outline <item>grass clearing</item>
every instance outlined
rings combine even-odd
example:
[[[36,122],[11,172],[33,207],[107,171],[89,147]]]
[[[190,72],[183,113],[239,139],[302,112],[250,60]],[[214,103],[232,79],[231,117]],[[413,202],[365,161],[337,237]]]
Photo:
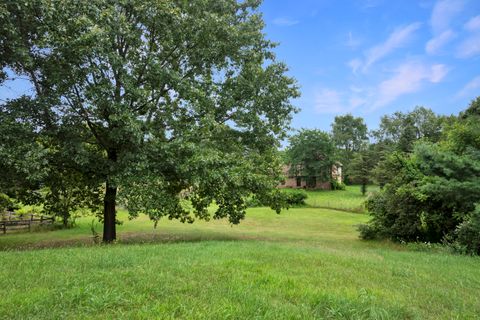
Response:
[[[365,215],[324,209],[308,208],[294,208],[277,215],[268,208],[253,208],[248,210],[247,219],[237,226],[231,226],[224,221],[197,222],[190,226],[174,221],[161,221],[156,230],[145,216],[129,222],[124,211],[119,215],[125,222],[119,229],[119,243],[111,246],[92,245],[89,218],[80,219],[78,228],[48,232],[13,234],[0,237],[1,256],[0,281],[0,318],[13,319],[35,318],[40,319],[62,318],[77,319],[141,319],[148,318],[177,319],[450,319],[474,319],[480,314],[480,258],[441,253],[412,251],[408,247],[388,242],[360,241],[354,227],[368,219]],[[79,246],[36,250],[30,248],[69,245]]]
[[[346,186],[346,190],[306,190],[308,197],[306,200],[306,204],[308,207],[329,209],[333,209],[351,212],[362,213],[365,211],[364,203],[370,193],[378,191],[378,186],[368,186],[367,190],[367,194],[363,196],[358,185],[354,185],[352,186]],[[288,192],[298,189],[282,189]]]

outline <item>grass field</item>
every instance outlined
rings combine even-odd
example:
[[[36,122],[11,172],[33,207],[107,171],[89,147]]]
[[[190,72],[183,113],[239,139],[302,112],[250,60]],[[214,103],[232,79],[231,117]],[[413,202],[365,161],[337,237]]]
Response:
[[[144,319],[148,318],[169,319],[418,319],[476,319],[480,314],[480,258],[447,254],[438,250],[417,251],[405,245],[359,240],[355,226],[368,220],[366,215],[319,208],[294,208],[277,215],[267,208],[253,208],[248,211],[246,220],[236,227],[222,221],[198,222],[190,226],[173,221],[161,221],[156,230],[145,216],[130,222],[123,211],[120,216],[125,222],[119,229],[119,244],[107,246],[93,244],[90,229],[91,218],[83,218],[74,229],[0,236],[0,246],[4,251],[0,253],[0,319]]]
[[[306,201],[306,204],[311,207],[344,210],[352,212],[364,212],[364,202],[366,197],[361,194],[360,190],[360,186],[346,186],[345,190],[328,191],[328,190],[307,191],[308,197]],[[378,186],[368,186],[367,191],[367,195],[378,190]]]

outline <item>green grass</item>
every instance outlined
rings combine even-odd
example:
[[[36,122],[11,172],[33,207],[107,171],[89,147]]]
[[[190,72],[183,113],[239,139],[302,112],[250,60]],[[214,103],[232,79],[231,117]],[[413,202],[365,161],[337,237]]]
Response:
[[[308,208],[294,208],[277,215],[267,208],[253,208],[248,211],[246,220],[236,227],[222,221],[198,222],[190,226],[174,221],[161,221],[155,230],[145,216],[129,222],[124,211],[119,215],[125,222],[119,229],[119,243],[111,246],[93,245],[89,228],[90,218],[80,219],[78,228],[46,232],[0,235],[0,247],[5,251],[0,253],[0,318],[11,319],[143,319],[150,318],[173,319],[447,319],[475,319],[480,313],[480,258],[452,255],[435,251],[414,251],[406,246],[389,242],[359,241],[355,226],[368,220],[366,215],[324,209]],[[40,250],[33,248],[52,247]]]
[[[361,213],[365,212],[364,203],[370,193],[378,191],[378,186],[368,186],[366,195],[364,197],[361,193],[360,186],[355,185],[353,186],[346,186],[346,190],[337,190],[333,191],[327,190],[306,190],[308,197],[306,200],[306,204],[308,207],[341,210],[351,212]],[[290,192],[296,189],[283,189],[287,192]]]

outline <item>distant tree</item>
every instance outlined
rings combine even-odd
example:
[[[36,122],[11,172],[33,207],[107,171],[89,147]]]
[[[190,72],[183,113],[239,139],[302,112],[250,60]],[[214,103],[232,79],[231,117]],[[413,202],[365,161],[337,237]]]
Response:
[[[389,150],[386,144],[382,142],[373,143],[369,146],[370,154],[371,158],[373,167],[371,171],[371,180],[376,184],[382,189],[389,180],[390,174],[386,165],[386,160],[391,150]]]
[[[442,130],[444,123],[448,121],[449,117],[440,116],[436,115],[432,110],[422,107],[417,107],[412,111],[407,113],[397,112],[390,116],[382,116],[380,124],[380,128],[372,132],[372,136],[376,139],[377,142],[381,142],[390,147],[390,149],[406,152],[411,152],[415,141],[422,139],[426,141],[435,142],[439,141],[442,136]]]
[[[289,146],[286,151],[287,158],[291,166],[291,174],[309,177],[315,177],[319,176],[325,179],[330,179],[331,171],[331,167],[335,161],[335,147],[329,135],[325,132],[318,130],[305,129],[300,131],[289,139]]]
[[[440,242],[449,239],[455,239],[469,246],[478,241],[478,234],[469,240],[472,230],[478,230],[478,213],[476,206],[480,198],[480,115],[472,113],[465,117],[463,112],[453,125],[447,126],[440,142],[417,141],[411,153],[397,151],[390,154],[384,164],[389,177],[384,190],[371,198],[368,202],[367,207],[373,218],[368,227],[362,230],[362,234],[370,236],[374,234],[395,240]],[[457,230],[460,226],[465,229]]]
[[[350,164],[355,155],[361,148],[368,140],[368,130],[363,118],[354,116],[350,114],[348,114],[341,116],[336,116],[332,125],[332,136],[334,144],[337,148],[338,158],[342,162],[344,175],[348,181],[349,180],[350,172]]]
[[[478,116],[480,116],[480,96],[473,100],[472,100],[469,106],[465,111],[460,114],[460,117],[464,119],[471,117]]]
[[[374,167],[375,163],[371,150],[368,149],[368,147],[364,147],[363,149],[356,153],[354,158],[351,163],[350,168],[350,174],[352,179],[360,183],[362,195],[365,195],[367,191],[367,186],[372,180],[372,171]]]
[[[360,150],[362,146],[368,138],[367,134],[368,130],[363,118],[359,117],[354,117],[350,114],[347,114],[343,116],[336,116],[332,125],[332,133],[333,141],[337,147],[345,151],[349,155]]]
[[[12,135],[8,136],[8,146],[0,142],[0,151],[10,150],[16,155],[0,166],[17,166],[23,153],[33,161],[26,166],[25,174],[35,173],[29,166],[43,167],[54,172],[59,165],[62,178],[81,177],[59,184],[52,182],[51,188],[53,199],[66,199],[60,190],[69,190],[83,198],[96,190],[103,189],[103,242],[116,240],[116,203],[120,199],[133,217],[143,212],[156,222],[163,216],[191,223],[195,218],[207,219],[211,216],[207,209],[214,201],[217,205],[214,218],[229,218],[230,222],[237,223],[245,216],[245,197],[253,193],[265,196],[270,195],[279,178],[279,166],[276,150],[288,127],[294,108],[289,101],[299,95],[294,80],[286,76],[287,66],[275,61],[273,51],[274,44],[264,38],[264,24],[257,9],[261,1],[253,0],[160,1],[148,0],[119,1],[97,0],[86,1],[60,0],[20,0],[1,2],[0,7],[0,57],[2,82],[9,77],[22,77],[31,83],[34,94],[2,103],[2,114],[33,138],[29,143],[15,143]],[[182,205],[186,197],[192,205],[194,212]],[[26,151],[25,146],[39,148],[31,155]],[[44,177],[28,179],[32,181],[54,181]],[[75,192],[89,188],[89,193]]]

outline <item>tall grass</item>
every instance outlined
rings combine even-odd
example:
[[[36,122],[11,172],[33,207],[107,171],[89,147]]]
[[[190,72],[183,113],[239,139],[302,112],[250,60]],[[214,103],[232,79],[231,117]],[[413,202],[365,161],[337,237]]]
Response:
[[[368,216],[330,210],[310,208],[294,208],[277,215],[267,208],[255,208],[248,211],[246,220],[236,227],[222,221],[199,222],[192,225],[162,220],[156,230],[145,216],[129,222],[123,211],[119,217],[126,222],[119,228],[119,244],[107,246],[93,244],[90,228],[91,220],[87,218],[78,221],[79,228],[49,232],[0,236],[0,245],[5,251],[0,253],[0,318],[11,319],[248,319],[475,319],[480,313],[480,258],[459,256],[432,251],[411,250],[406,246],[385,242],[359,241],[355,226],[366,221]],[[39,247],[50,247],[42,250],[34,250]]]
[[[365,209],[364,202],[370,194],[378,191],[378,186],[367,186],[367,195],[362,195],[360,186],[346,186],[346,190],[306,190],[308,197],[305,202],[307,206],[315,208],[333,209],[356,213],[364,213]],[[296,189],[283,189],[287,192],[290,192]]]

